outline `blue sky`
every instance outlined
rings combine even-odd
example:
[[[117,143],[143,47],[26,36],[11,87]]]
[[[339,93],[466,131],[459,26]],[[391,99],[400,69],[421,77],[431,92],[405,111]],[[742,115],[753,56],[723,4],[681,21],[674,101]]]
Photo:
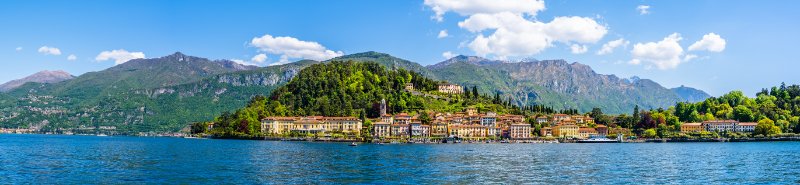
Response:
[[[317,59],[366,51],[379,51],[427,65],[442,61],[444,53],[473,55],[514,60],[524,58],[547,59],[564,59],[589,65],[600,74],[612,74],[622,77],[638,76],[651,79],[667,87],[684,85],[701,89],[715,96],[734,90],[743,90],[749,97],[762,88],[774,86],[784,82],[788,84],[800,83],[800,75],[794,74],[800,66],[794,56],[796,43],[800,43],[799,3],[792,1],[732,1],[728,0],[656,1],[544,1],[526,0],[492,1],[491,6],[480,5],[481,0],[458,1],[454,3],[449,0],[365,1],[126,1],[71,1],[9,0],[0,3],[0,82],[20,78],[42,70],[64,70],[75,75],[102,70],[132,58],[154,58],[180,51],[187,54],[215,59],[230,59],[263,66],[306,58]],[[602,55],[597,54],[603,45],[621,38],[619,46]],[[490,19],[458,25],[481,17]],[[441,30],[446,30],[448,36],[439,38]],[[643,13],[639,6],[649,6]],[[263,53],[266,59],[254,57]],[[695,48],[691,46],[702,40]]]

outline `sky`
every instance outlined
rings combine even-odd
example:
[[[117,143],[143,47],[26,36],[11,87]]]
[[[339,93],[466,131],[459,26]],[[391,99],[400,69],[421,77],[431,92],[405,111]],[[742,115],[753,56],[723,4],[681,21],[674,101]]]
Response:
[[[623,1],[579,0],[424,0],[378,1],[354,0],[330,1],[295,0],[291,1],[153,0],[134,1],[120,0],[111,1],[91,0],[79,1],[7,0],[0,3],[0,82],[16,79],[44,70],[63,70],[75,75],[106,69],[135,58],[155,58],[177,52],[213,59],[230,59],[241,63],[262,66],[282,64],[303,59],[323,60],[338,56],[368,51],[378,51],[425,65],[431,65],[457,55],[471,55],[515,61],[523,59],[563,59],[588,65],[601,74],[612,74],[624,78],[636,76],[653,80],[669,88],[683,85],[703,90],[716,97],[733,90],[740,90],[750,97],[761,89],[779,85],[800,83],[800,63],[794,57],[800,42],[800,1],[694,0],[658,1],[643,0]]]

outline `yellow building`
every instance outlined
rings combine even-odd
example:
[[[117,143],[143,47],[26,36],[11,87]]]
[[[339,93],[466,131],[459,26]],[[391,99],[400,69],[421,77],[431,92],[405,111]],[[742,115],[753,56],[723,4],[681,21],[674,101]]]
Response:
[[[312,134],[334,132],[340,132],[348,134],[357,135],[360,133],[362,127],[362,123],[360,119],[353,117],[332,117],[311,116],[307,117],[270,117],[264,118],[261,122],[261,127],[262,133],[273,134],[282,134],[294,131],[295,132],[307,134]]]
[[[443,122],[436,122],[432,124],[431,131],[431,135],[434,137],[447,137],[448,129],[447,123]]]
[[[585,127],[581,127],[580,129],[579,127],[578,134],[579,134],[578,138],[580,138],[584,139],[589,138],[589,137],[594,135],[598,135],[598,133],[596,129],[595,128]]]
[[[681,124],[681,132],[686,133],[695,132],[699,132],[704,131],[704,129],[702,125],[702,123],[685,123]]]
[[[554,127],[552,127],[552,135],[556,137],[574,138],[578,138],[579,136],[579,126],[578,126],[571,122],[567,122],[566,124],[562,124]]]
[[[485,126],[477,125],[450,125],[450,136],[468,139],[482,139],[487,137],[487,129]]]

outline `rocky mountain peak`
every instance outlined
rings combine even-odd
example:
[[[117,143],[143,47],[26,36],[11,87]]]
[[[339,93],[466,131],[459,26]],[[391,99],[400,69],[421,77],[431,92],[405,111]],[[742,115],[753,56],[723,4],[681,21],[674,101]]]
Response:
[[[10,81],[1,85],[0,86],[0,92],[6,92],[14,89],[24,84],[29,82],[44,83],[55,83],[74,78],[74,76],[65,71],[59,70],[51,71],[45,70],[33,74],[29,76],[19,79]]]

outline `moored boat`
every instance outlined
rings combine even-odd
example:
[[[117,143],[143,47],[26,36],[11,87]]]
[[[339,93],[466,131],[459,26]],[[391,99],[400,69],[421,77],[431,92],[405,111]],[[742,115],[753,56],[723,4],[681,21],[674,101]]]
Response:
[[[591,135],[590,138],[582,140],[578,140],[577,143],[618,143],[621,141],[619,140],[615,140],[609,139],[601,135]]]

